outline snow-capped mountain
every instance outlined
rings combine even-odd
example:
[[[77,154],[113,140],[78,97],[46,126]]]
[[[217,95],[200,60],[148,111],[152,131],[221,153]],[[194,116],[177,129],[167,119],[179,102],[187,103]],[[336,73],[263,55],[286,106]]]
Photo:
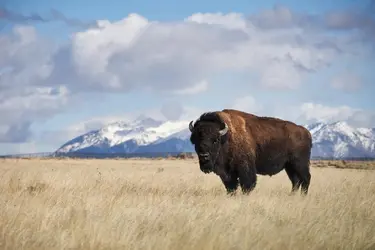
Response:
[[[88,132],[69,141],[60,147],[55,153],[61,154],[74,152],[87,153],[136,153],[155,152],[159,153],[164,152],[182,152],[191,151],[192,147],[191,143],[188,141],[189,135],[187,127],[188,121],[167,121],[163,122],[148,118],[141,117],[130,123],[122,122],[117,122],[109,124],[101,129]]]
[[[189,140],[190,132],[188,128],[189,121],[159,121],[145,117],[141,117],[131,122],[118,122],[109,124],[101,129],[88,132],[69,141],[60,147],[56,152],[58,154],[81,153],[91,153],[95,154],[100,153],[134,153],[138,154],[147,153],[167,153],[194,152],[193,146]],[[328,124],[322,123],[317,123],[304,126],[311,132],[313,139],[312,157],[336,158],[369,157],[375,157],[375,129],[361,128],[355,128],[350,126],[345,122],[336,122]]]
[[[366,157],[375,157],[375,129],[363,128],[355,128],[350,126],[345,122],[342,121],[329,124],[317,123],[305,126],[311,133],[313,138],[313,143],[312,156],[319,157],[339,158]]]

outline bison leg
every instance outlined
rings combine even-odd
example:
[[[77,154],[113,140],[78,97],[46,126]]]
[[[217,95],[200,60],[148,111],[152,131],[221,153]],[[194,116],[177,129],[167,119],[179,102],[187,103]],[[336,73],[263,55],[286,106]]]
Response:
[[[237,189],[239,184],[238,180],[238,176],[234,174],[230,174],[232,175],[220,175],[220,177],[227,191],[227,194],[231,195],[235,194],[234,193]]]
[[[310,183],[311,177],[311,175],[308,169],[309,168],[305,168],[305,169],[306,170],[302,171],[301,180],[302,178],[301,188],[301,192],[303,195],[307,195]]]
[[[299,188],[301,184],[301,181],[299,177],[298,178],[298,173],[294,170],[294,166],[292,164],[288,163],[286,163],[285,168],[285,170],[289,178],[292,183],[292,188],[291,193],[294,194]]]
[[[311,175],[309,169],[309,164],[308,160],[303,160],[305,161],[297,161],[294,163],[293,164],[293,169],[295,173],[297,173],[299,179],[301,184],[301,194],[303,195],[307,195],[310,183],[311,177]]]
[[[244,194],[248,194],[254,189],[256,185],[257,177],[255,168],[251,166],[251,167],[244,165],[246,166],[241,166],[238,170],[239,174],[239,178],[240,184],[242,191]]]

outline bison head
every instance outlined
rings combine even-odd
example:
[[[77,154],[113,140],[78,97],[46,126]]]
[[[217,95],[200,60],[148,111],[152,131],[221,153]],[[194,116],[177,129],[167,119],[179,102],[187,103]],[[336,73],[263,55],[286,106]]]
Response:
[[[201,171],[205,173],[209,173],[213,171],[215,166],[219,165],[220,155],[221,151],[226,140],[226,135],[228,131],[228,126],[214,113],[206,113],[197,120],[194,125],[192,120],[189,125],[191,133],[190,142],[195,146],[195,150],[199,158],[199,162]]]

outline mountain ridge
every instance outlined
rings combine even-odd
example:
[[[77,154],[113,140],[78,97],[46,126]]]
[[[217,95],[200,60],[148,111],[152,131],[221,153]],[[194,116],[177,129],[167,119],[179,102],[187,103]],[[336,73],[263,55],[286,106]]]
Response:
[[[189,121],[160,121],[146,117],[142,117],[130,122],[119,122],[111,123],[97,130],[93,130],[69,140],[56,150],[55,154],[63,155],[76,154],[140,154],[159,154],[189,152],[195,152],[194,148],[189,139],[190,133],[188,127]],[[375,158],[375,128],[354,128],[344,121],[336,121],[338,122],[328,123],[318,122],[304,126],[311,132],[313,139],[312,157],[317,158],[359,158],[364,157]]]

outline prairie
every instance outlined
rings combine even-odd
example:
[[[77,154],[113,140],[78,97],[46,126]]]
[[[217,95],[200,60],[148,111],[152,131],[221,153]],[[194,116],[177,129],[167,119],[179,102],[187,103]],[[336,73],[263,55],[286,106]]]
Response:
[[[227,196],[219,177],[212,174],[206,175],[201,172],[195,159],[177,160],[168,159],[152,160],[143,159],[105,160],[47,159],[0,159],[0,249],[226,249],[375,249],[375,174],[371,163],[355,163],[356,169],[349,169],[350,164],[341,162],[338,167],[326,162],[313,162],[311,169],[312,177],[309,193],[306,197],[290,194],[291,184],[286,174],[282,172],[275,176],[258,176],[257,188],[247,197],[238,192],[236,196]]]

